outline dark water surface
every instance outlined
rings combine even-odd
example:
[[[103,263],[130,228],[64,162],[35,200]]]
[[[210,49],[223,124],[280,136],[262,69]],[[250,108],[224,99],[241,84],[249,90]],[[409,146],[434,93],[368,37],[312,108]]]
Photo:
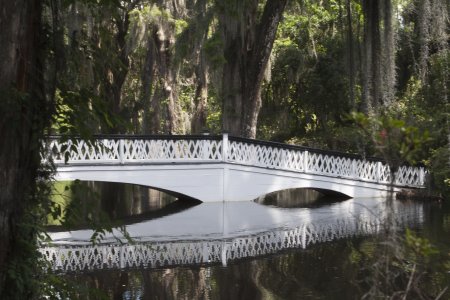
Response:
[[[365,281],[383,235],[386,216],[383,199],[342,199],[324,198],[316,191],[292,190],[266,196],[251,203],[223,204],[201,204],[169,196],[143,187],[95,183],[95,189],[103,191],[95,202],[97,207],[111,217],[125,224],[136,244],[119,243],[116,236],[108,236],[94,248],[88,242],[92,233],[86,225],[80,224],[68,232],[56,227],[52,227],[56,248],[65,251],[61,256],[67,258],[67,248],[88,253],[80,259],[87,263],[61,260],[55,270],[80,286],[80,291],[98,289],[108,299],[360,299],[370,287]],[[438,251],[426,261],[428,276],[425,286],[435,295],[450,284],[450,203],[396,202],[394,215],[403,237],[405,228],[410,228],[421,237],[428,239]],[[440,299],[450,299],[450,292],[446,291]],[[89,296],[84,293],[80,293],[81,300]]]

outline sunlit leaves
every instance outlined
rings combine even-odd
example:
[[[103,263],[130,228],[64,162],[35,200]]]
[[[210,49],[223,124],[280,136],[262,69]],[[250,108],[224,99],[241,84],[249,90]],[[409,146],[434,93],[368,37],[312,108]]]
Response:
[[[413,163],[417,163],[418,156],[422,150],[422,146],[429,141],[429,135],[428,131],[422,131],[418,128],[412,125],[408,125],[404,120],[399,119],[386,115],[369,117],[362,113],[352,112],[351,117],[357,126],[359,126],[369,137],[373,142],[377,151],[389,164],[394,170],[400,165],[405,162]]]
[[[406,238],[405,240],[406,244],[409,248],[409,249],[414,256],[414,259],[417,260],[423,258],[427,258],[430,256],[438,253],[438,250],[426,239],[420,237],[412,231],[408,229],[407,228],[405,236]]]
[[[84,138],[89,139],[94,132],[94,128],[102,127],[105,128],[110,128],[121,121],[116,115],[112,114],[108,103],[102,98],[87,90],[83,89],[78,91],[66,90],[57,90],[55,98],[56,108],[56,113],[53,117],[53,128],[63,135],[79,135]]]

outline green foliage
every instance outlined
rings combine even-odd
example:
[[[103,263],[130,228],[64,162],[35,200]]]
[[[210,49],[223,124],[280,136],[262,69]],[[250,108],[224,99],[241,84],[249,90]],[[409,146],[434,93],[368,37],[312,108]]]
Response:
[[[413,231],[406,229],[405,239],[406,245],[409,253],[408,257],[415,261],[421,260],[425,260],[431,256],[437,254],[438,250],[426,239],[418,237]]]
[[[224,46],[223,42],[219,34],[215,33],[205,41],[204,50],[209,61],[213,69],[216,69],[220,67],[227,62],[223,54],[222,50]]]
[[[375,150],[385,159],[394,171],[402,164],[406,162],[412,163],[416,163],[423,151],[422,146],[429,141],[429,133],[426,131],[421,131],[416,127],[408,124],[403,120],[397,119],[387,115],[379,116],[367,116],[361,113],[353,112],[351,116],[357,126],[361,128],[373,142],[375,146]]]
[[[328,143],[333,134],[326,134],[343,123],[344,116],[350,108],[348,93],[348,81],[344,75],[345,67],[344,63],[345,55],[342,35],[334,34],[339,22],[339,2],[335,1],[320,4],[313,1],[302,1],[301,4],[292,4],[290,8],[284,15],[284,20],[279,26],[273,52],[274,59],[271,74],[270,83],[264,85],[263,100],[263,106],[261,111],[259,135],[269,139],[286,140],[294,137],[310,144],[320,144],[332,149],[334,143]]]
[[[66,90],[61,91],[57,89],[55,97],[56,112],[53,116],[53,128],[59,133],[63,135],[79,135],[85,139],[89,139],[93,132],[93,128],[103,127],[106,131],[122,121],[119,117],[111,113],[108,103],[102,98],[97,96],[90,91],[84,89],[77,91]]]
[[[404,234],[391,232],[392,236],[386,239],[386,236],[379,237],[376,241],[363,244],[358,251],[353,251],[350,257],[352,264],[359,266],[360,272],[360,276],[364,279],[356,284],[366,291],[362,299],[434,299],[443,292],[445,292],[447,283],[445,279],[436,281],[435,278],[441,278],[446,271],[442,264],[438,266],[433,265],[433,262],[439,261],[441,254],[431,242],[408,228]],[[448,257],[443,261],[444,265],[448,262]]]
[[[450,165],[449,161],[450,155],[450,150],[448,146],[444,146],[437,149],[431,151],[431,158],[428,162],[428,167],[430,168],[432,179],[433,177],[433,183],[439,192],[440,191],[443,197],[448,199],[450,195]]]

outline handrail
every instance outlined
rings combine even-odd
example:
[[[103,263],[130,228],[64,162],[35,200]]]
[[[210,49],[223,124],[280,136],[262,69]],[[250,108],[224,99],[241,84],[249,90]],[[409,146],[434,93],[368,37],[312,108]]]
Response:
[[[67,155],[70,163],[124,163],[179,162],[207,162],[223,162],[275,169],[338,177],[386,184],[390,183],[391,176],[389,166],[382,159],[374,158],[366,158],[359,155],[266,141],[256,140],[233,136],[221,135],[94,135],[92,140],[85,141],[79,137],[74,137],[62,143],[58,140],[67,136],[47,136],[48,148],[52,150],[51,156],[56,163],[64,163]],[[425,183],[426,170],[422,167],[413,167],[405,164],[396,171],[396,183],[400,185],[423,187]],[[100,147],[94,147],[95,141],[99,141]]]
[[[344,152],[336,150],[325,150],[323,149],[305,146],[289,144],[271,141],[246,138],[232,135],[228,135],[229,141],[241,142],[277,148],[293,150],[307,151],[314,153],[329,155],[334,155],[354,159],[362,159],[368,161],[387,163],[383,158],[371,156],[364,156],[360,154]],[[118,140],[122,139],[133,140],[214,140],[218,141],[222,139],[224,135],[205,135],[159,135],[155,134],[147,135],[117,134],[96,134],[91,136],[93,140],[98,139],[105,139]],[[79,136],[51,135],[47,135],[46,139],[59,139],[63,138],[80,140],[83,139]],[[421,164],[411,165],[406,162],[402,165],[421,167],[424,166]]]
[[[231,141],[248,143],[277,148],[293,150],[308,151],[314,153],[329,155],[335,155],[348,158],[357,159],[363,159],[368,161],[381,162],[386,162],[381,158],[374,157],[368,156],[363,156],[359,154],[350,153],[333,150],[326,150],[317,148],[298,145],[288,144],[278,142],[262,140],[252,139],[242,137],[234,136],[229,136],[229,140]]]
[[[106,139],[117,140],[121,139],[138,140],[146,139],[147,140],[207,140],[221,140],[223,135],[155,135],[143,135],[121,134],[95,134],[91,136],[94,139]],[[47,135],[46,138],[49,139],[59,139],[63,138],[72,139],[82,140],[81,136],[71,135],[73,136],[59,135]]]

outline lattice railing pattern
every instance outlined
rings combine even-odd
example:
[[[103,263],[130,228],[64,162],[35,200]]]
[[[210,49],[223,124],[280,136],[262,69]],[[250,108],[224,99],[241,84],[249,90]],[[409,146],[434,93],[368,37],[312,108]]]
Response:
[[[187,139],[128,139],[125,138],[121,139],[97,139],[94,143],[81,140],[69,140],[62,143],[54,139],[48,142],[47,147],[54,162],[58,164],[69,163],[67,164],[88,163],[123,163],[144,162],[175,161],[222,160],[221,140],[210,140],[206,139],[202,140],[197,139],[193,140]]]
[[[149,140],[140,139],[136,140],[123,140],[124,161],[128,162],[137,161],[137,162],[144,161],[171,160],[221,160],[221,141],[209,140]]]
[[[144,242],[132,244],[77,245],[67,246],[44,247],[39,249],[53,270],[63,272],[75,272],[100,269],[117,269],[142,267],[147,268],[153,268],[166,266],[204,264],[221,262],[275,253],[284,249],[305,248],[313,244],[351,237],[378,233],[383,228],[385,219],[379,215],[365,216],[361,219],[355,218],[333,220],[329,223],[309,224],[287,230],[276,230],[255,235],[221,240],[203,240],[159,242]],[[399,227],[409,226],[422,221],[414,212],[407,209],[402,213],[396,214],[395,219]]]
[[[227,161],[247,165],[301,172],[329,176],[386,184],[390,184],[390,169],[388,165],[380,161],[369,160],[353,157],[349,157],[344,154],[341,157],[338,153],[329,154],[312,149],[283,149],[280,145],[275,146],[256,144],[250,142],[236,141],[230,140],[228,148]],[[422,187],[425,183],[425,172],[424,168],[418,167],[402,166],[396,173],[396,179],[395,184],[401,186],[407,186]]]
[[[93,143],[82,140],[69,140],[62,143],[54,139],[48,142],[46,146],[51,155],[52,158],[55,163],[64,163],[66,159],[68,163],[101,161],[102,162],[113,162],[119,160],[119,141],[117,140],[107,139],[97,140]]]
[[[94,143],[81,140],[71,140],[64,142],[60,142],[56,139],[50,139],[46,145],[54,162],[61,165],[66,162],[70,164],[109,163],[122,163],[182,162],[197,161],[227,162],[260,167],[336,177],[386,184],[390,183],[390,173],[389,166],[381,161],[369,160],[336,152],[330,153],[318,150],[246,139],[229,138],[225,134],[223,139],[212,136],[199,137],[179,136],[173,139],[169,136],[161,137],[124,138],[96,139]],[[425,183],[425,168],[406,166],[402,166],[396,173],[395,185],[402,186],[423,187]]]

